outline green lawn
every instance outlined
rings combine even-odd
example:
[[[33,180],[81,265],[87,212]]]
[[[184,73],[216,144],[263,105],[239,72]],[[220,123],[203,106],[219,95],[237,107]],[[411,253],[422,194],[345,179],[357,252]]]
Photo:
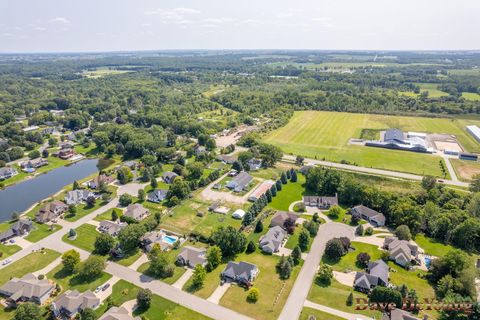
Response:
[[[295,232],[291,235],[290,234],[285,245],[286,248],[291,249],[293,250],[298,244],[298,239],[301,232],[304,229],[303,226],[298,226],[295,228]],[[310,240],[308,248],[305,252],[309,252],[311,244],[312,244],[314,238],[310,237]]]
[[[447,133],[456,135],[463,147],[472,152],[480,152],[480,144],[473,139],[466,131],[465,127],[469,124],[475,124],[480,125],[480,119],[460,119],[393,116],[366,114],[359,114],[319,111],[300,111],[295,113],[287,125],[270,133],[265,137],[264,141],[281,147],[285,152],[308,157],[338,162],[345,160],[362,166],[421,174],[441,175],[439,163],[440,159],[436,156],[405,151],[381,149],[347,144],[350,138],[359,138],[363,129],[376,129],[399,128],[405,131],[415,131],[435,133]]]
[[[112,301],[113,305],[118,306],[122,305],[124,302],[135,299],[140,288],[131,283],[122,279],[115,283],[112,287],[112,294],[109,296]],[[107,306],[104,302],[95,311],[97,318],[104,314],[107,310]]]
[[[100,199],[98,199],[93,207],[90,207],[86,204],[80,204],[76,206],[77,211],[76,212],[76,213],[72,215],[67,212],[65,216],[65,220],[72,222],[76,221],[85,216],[89,214],[103,206],[107,204],[109,202],[105,202]]]
[[[29,233],[25,238],[27,240],[31,242],[37,242],[46,237],[56,232],[62,228],[60,225],[56,224],[51,225],[41,224],[35,222],[34,225],[34,230]]]
[[[112,277],[109,273],[104,272],[98,277],[94,279],[86,281],[79,277],[71,274],[65,271],[62,264],[61,264],[47,274],[47,278],[53,280],[62,286],[62,292],[68,290],[78,290],[79,292],[83,292],[87,290],[91,290],[94,291],[97,287],[103,284]]]
[[[467,100],[476,101],[480,101],[480,94],[477,93],[463,92],[461,96]]]
[[[209,273],[208,271],[202,288],[194,288],[192,285],[192,277],[187,281],[182,289],[186,291],[202,298],[207,299],[215,290],[220,284],[220,275],[226,267],[226,263],[221,263],[218,267]]]
[[[26,274],[40,270],[44,268],[60,256],[60,253],[49,249],[44,249],[46,250],[34,252],[29,254],[20,260],[16,261],[2,269],[0,273],[0,285],[2,285],[8,281],[12,277],[21,277]]]
[[[293,270],[290,279],[285,281],[280,279],[278,274],[275,271],[275,267],[280,258],[278,256],[264,255],[258,252],[250,254],[241,254],[234,260],[250,262],[256,265],[260,271],[258,276],[254,283],[254,287],[258,288],[260,293],[259,300],[253,304],[249,303],[246,299],[248,291],[241,287],[237,286],[233,286],[229,288],[220,301],[221,305],[256,319],[277,319],[282,310],[291,289],[300,270],[301,266],[296,266]]]
[[[310,320],[311,315],[312,316],[317,320],[340,320],[345,319],[334,315],[318,310],[307,307],[304,307],[300,315],[299,320]]]
[[[101,234],[97,231],[95,226],[86,223],[80,226],[76,229],[77,234],[76,239],[73,240],[68,238],[68,232],[61,238],[65,242],[71,244],[79,248],[90,252],[94,252],[94,246],[96,237]]]
[[[124,257],[120,259],[117,260],[109,259],[119,264],[127,267],[134,263],[143,253],[140,249],[137,248],[131,252],[126,252]]]
[[[325,256],[322,258],[323,262],[328,264],[332,266],[333,270],[343,272],[357,271],[361,271],[364,269],[356,264],[356,258],[359,253],[364,252],[369,253],[372,262],[381,258],[381,251],[375,246],[368,244],[357,242],[352,242],[351,246],[356,250],[348,253],[344,256],[337,262],[328,261]]]
[[[428,92],[428,97],[435,98],[448,96],[449,94],[438,89],[438,84],[434,83],[417,83],[417,84],[420,88],[420,92]]]
[[[426,254],[431,255],[438,257],[442,257],[448,253],[450,251],[454,249],[455,248],[450,245],[446,245],[429,238],[421,234],[417,234],[415,238],[415,242],[424,250]]]
[[[294,202],[302,199],[303,195],[307,194],[305,187],[305,178],[302,174],[298,174],[298,178],[297,182],[291,182],[289,181],[286,185],[282,185],[282,190],[277,192],[277,196],[273,198],[269,206],[275,209],[283,211],[288,211],[290,204]]]
[[[172,277],[164,278],[160,278],[158,279],[168,284],[171,284],[175,283],[185,272],[187,270],[183,267],[177,266],[175,265],[174,273]],[[167,257],[173,265],[176,260],[176,256],[179,254],[179,250],[173,250],[166,252]],[[153,277],[155,277],[149,273],[149,267],[150,263],[146,262],[139,267],[137,271]]]
[[[15,244],[7,245],[5,245],[0,243],[0,253],[2,253],[0,257],[0,260],[3,260],[8,257],[21,250],[21,247]]]

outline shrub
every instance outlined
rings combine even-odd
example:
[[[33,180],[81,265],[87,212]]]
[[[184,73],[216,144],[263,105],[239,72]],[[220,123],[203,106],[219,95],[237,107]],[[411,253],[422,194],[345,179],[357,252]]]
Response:
[[[257,288],[253,287],[248,291],[247,297],[247,301],[251,303],[254,303],[258,301],[259,295],[259,290]]]

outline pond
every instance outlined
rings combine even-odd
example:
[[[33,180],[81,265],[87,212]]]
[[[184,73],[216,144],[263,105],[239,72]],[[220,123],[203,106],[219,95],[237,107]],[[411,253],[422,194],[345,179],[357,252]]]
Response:
[[[86,159],[73,164],[55,169],[44,174],[39,175],[31,179],[24,181],[0,191],[0,222],[10,220],[12,213],[16,212],[20,213],[23,212],[38,202],[45,199],[61,190],[64,187],[72,183],[76,180],[82,179],[104,168],[106,164],[102,160],[94,159]]]

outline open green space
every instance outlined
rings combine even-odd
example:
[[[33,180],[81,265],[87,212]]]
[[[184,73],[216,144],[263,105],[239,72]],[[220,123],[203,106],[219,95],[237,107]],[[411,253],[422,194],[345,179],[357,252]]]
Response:
[[[192,282],[192,277],[187,281],[182,289],[186,291],[202,298],[207,299],[215,290],[220,284],[220,275],[226,267],[226,263],[222,263],[216,268],[210,272],[207,272],[203,287],[199,288],[193,287]]]
[[[442,176],[439,163],[441,159],[433,155],[397,150],[392,150],[354,145],[349,145],[349,138],[359,138],[363,129],[380,129],[397,128],[407,131],[417,131],[421,132],[454,134],[465,149],[472,152],[480,151],[480,144],[473,139],[466,131],[465,127],[469,124],[475,124],[480,125],[480,119],[464,118],[437,118],[394,116],[367,114],[359,114],[336,112],[312,111],[300,111],[295,113],[287,125],[268,134],[264,140],[280,147],[285,152],[302,156],[338,162],[345,161],[362,166],[414,173],[422,175],[428,174],[438,176]]]
[[[438,89],[438,84],[434,83],[417,83],[417,84],[420,88],[420,92],[428,92],[428,97],[436,98],[441,97],[447,96],[450,95],[446,92],[442,91]]]
[[[112,276],[111,274],[104,272],[98,277],[94,279],[85,280],[78,276],[65,271],[62,264],[60,264],[46,275],[47,278],[53,280],[61,286],[63,292],[67,290],[77,290],[81,292],[88,290],[94,291],[97,287],[103,284],[109,280]]]
[[[370,260],[373,261],[377,260],[381,258],[381,252],[377,247],[372,245],[359,242],[352,242],[351,247],[355,249],[355,250],[348,253],[344,256],[337,262],[330,261],[324,256],[322,259],[323,262],[331,265],[333,270],[341,272],[361,271],[365,268],[357,265],[356,260],[357,255],[362,252],[365,252],[369,254],[371,258]]]
[[[27,240],[31,242],[37,242],[46,237],[56,232],[62,228],[60,225],[56,224],[49,225],[45,224],[41,224],[34,222],[34,229],[24,238]]]
[[[29,254],[21,259],[14,262],[2,269],[0,273],[0,286],[7,282],[10,278],[15,277],[21,277],[26,274],[34,272],[43,269],[51,263],[60,256],[60,253],[49,249],[44,249],[44,250],[33,252]]]
[[[442,257],[448,253],[450,251],[454,249],[454,247],[450,245],[446,245],[429,238],[422,234],[417,234],[414,240],[417,244],[424,250],[426,254],[431,255],[438,257]]]
[[[303,226],[297,226],[295,229],[294,233],[288,237],[287,241],[284,246],[286,248],[291,249],[293,250],[298,244],[298,239],[300,234],[304,228]],[[310,237],[310,241],[307,250],[303,252],[309,252],[311,244],[312,244],[314,238]]]
[[[21,247],[15,244],[5,245],[0,243],[0,260],[3,260],[7,258],[17,252],[21,250]]]
[[[172,277],[162,278],[157,278],[160,280],[168,284],[172,284],[176,282],[185,272],[186,270],[185,268],[180,266],[174,265],[174,273]],[[177,250],[173,249],[165,253],[170,263],[174,264],[176,260],[177,255],[179,254],[179,250]],[[147,262],[143,264],[137,269],[137,271],[145,274],[146,275],[156,278],[156,277],[149,272],[149,270],[150,262]]]
[[[291,289],[300,270],[301,266],[296,266],[292,271],[291,277],[287,280],[281,280],[275,271],[275,267],[281,257],[277,256],[265,255],[258,252],[250,254],[241,254],[234,260],[248,262],[256,265],[260,271],[254,283],[254,287],[258,289],[260,293],[258,301],[253,304],[249,303],[246,299],[248,290],[235,285],[228,289],[220,301],[221,305],[256,319],[277,319],[282,310]]]
[[[462,97],[466,99],[467,100],[476,101],[480,101],[480,94],[476,93],[464,92],[462,92]]]
[[[284,211],[288,211],[290,204],[296,201],[302,200],[302,197],[308,193],[305,189],[305,181],[306,179],[304,175],[298,173],[298,178],[297,182],[291,182],[289,181],[286,185],[282,185],[282,190],[277,192],[277,196],[273,198],[271,203],[269,203],[269,207],[279,210]]]
[[[75,239],[69,239],[68,231],[62,238],[63,241],[79,248],[90,252],[94,252],[94,246],[97,236],[101,234],[97,231],[95,226],[90,224],[84,224],[75,229],[77,234]]]
[[[310,317],[315,317],[315,319],[320,320],[340,320],[345,319],[322,311],[307,307],[304,307],[300,315],[299,320],[309,320],[313,319]]]

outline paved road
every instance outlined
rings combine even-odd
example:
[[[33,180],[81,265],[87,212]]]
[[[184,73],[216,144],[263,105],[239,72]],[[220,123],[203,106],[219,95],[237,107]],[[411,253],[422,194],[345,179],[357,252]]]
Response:
[[[144,275],[129,268],[112,262],[108,263],[106,271],[111,274],[119,277],[140,287],[150,289],[153,293],[179,304],[185,307],[205,315],[211,318],[221,320],[246,320],[251,318],[224,307],[218,305],[193,295],[167,284]]]
[[[315,309],[331,314],[335,315],[342,318],[350,320],[365,319],[372,319],[372,318],[365,316],[357,314],[353,314],[345,312],[325,306],[317,304],[307,300],[304,305],[305,307],[309,307]]]
[[[338,163],[305,158],[305,163],[315,164],[323,166],[336,168],[344,170],[353,171],[376,175],[386,176],[404,179],[421,181],[424,176],[412,174],[373,168],[363,167]],[[451,186],[467,187],[470,185],[464,182],[451,180],[447,180],[441,179],[444,184],[453,185]],[[284,154],[283,159],[285,161],[295,162],[296,156],[292,155],[288,155]]]
[[[442,156],[446,165],[446,167],[451,177],[451,180],[455,182],[457,182],[459,181],[456,175],[456,173],[450,161],[450,157],[446,156]]]
[[[307,298],[308,293],[317,271],[317,268],[321,260],[327,241],[331,239],[331,238],[344,236],[353,239],[354,237],[354,228],[344,224],[335,222],[330,222],[320,226],[318,233],[314,240],[308,255],[299,274],[280,315],[278,319],[281,320],[287,320],[298,319],[304,304]]]

